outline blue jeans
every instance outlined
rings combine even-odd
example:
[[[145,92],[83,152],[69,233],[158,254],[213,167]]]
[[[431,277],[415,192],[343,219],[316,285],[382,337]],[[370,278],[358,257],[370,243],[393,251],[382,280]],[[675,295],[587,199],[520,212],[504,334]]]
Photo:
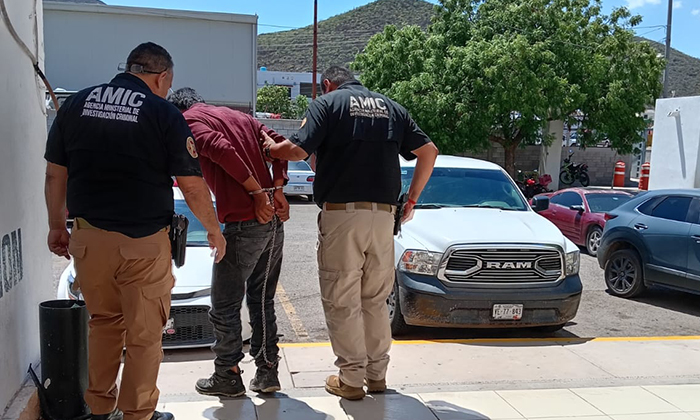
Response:
[[[223,234],[227,241],[227,250],[224,258],[219,264],[214,264],[211,290],[212,308],[209,315],[210,320],[213,325],[216,341],[212,348],[216,355],[215,368],[217,372],[222,373],[235,366],[244,358],[241,332],[242,328],[240,314],[243,299],[245,293],[252,328],[251,355],[255,356],[260,352],[263,342],[262,290],[269,257],[272,251],[272,262],[266,289],[265,304],[265,313],[266,353],[268,361],[276,365],[279,353],[274,298],[281,270],[283,252],[284,234],[283,225],[279,222],[273,249],[273,223],[262,225],[255,221],[226,223]],[[266,365],[263,354],[256,358],[256,366]]]

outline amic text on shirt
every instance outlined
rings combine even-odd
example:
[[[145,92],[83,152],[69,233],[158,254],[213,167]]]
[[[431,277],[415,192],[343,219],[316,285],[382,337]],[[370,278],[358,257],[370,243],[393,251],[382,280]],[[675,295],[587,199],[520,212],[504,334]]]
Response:
[[[380,118],[389,119],[389,111],[383,99],[379,98],[355,96],[350,96],[350,115],[353,117]]]
[[[110,120],[117,120],[138,123],[138,117],[140,109],[146,96],[144,93],[134,91],[121,87],[115,88],[111,86],[101,86],[95,88],[88,96],[84,105],[81,117],[85,116]]]

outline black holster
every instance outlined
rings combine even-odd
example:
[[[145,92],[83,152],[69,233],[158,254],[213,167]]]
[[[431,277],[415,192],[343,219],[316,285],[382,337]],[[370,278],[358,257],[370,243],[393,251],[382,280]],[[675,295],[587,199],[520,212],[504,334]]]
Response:
[[[183,215],[174,214],[170,230],[170,237],[172,253],[172,257],[175,267],[178,268],[184,265],[185,261],[185,256],[187,241],[187,235],[189,223],[188,219]]]

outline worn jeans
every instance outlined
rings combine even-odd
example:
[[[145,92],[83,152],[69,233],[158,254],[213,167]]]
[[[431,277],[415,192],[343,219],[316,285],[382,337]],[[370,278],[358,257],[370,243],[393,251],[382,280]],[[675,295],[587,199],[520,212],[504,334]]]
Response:
[[[227,241],[227,250],[224,258],[219,264],[214,264],[211,290],[212,308],[209,315],[210,320],[213,325],[216,341],[212,348],[216,355],[215,368],[217,372],[222,373],[237,365],[244,357],[241,333],[242,329],[240,314],[243,299],[245,293],[252,328],[251,355],[258,355],[263,344],[263,330],[266,337],[266,354],[269,362],[276,364],[279,354],[274,298],[281,270],[283,253],[284,233],[283,225],[279,222],[273,248],[273,223],[262,225],[255,221],[227,223],[223,233]],[[272,261],[266,289],[265,304],[265,325],[263,325],[262,302],[263,284],[271,251]],[[266,364],[261,353],[256,359],[257,367]]]

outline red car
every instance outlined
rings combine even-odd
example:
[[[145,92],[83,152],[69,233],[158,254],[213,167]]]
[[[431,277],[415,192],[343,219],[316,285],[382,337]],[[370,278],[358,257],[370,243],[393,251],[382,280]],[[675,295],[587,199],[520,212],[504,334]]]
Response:
[[[572,188],[540,195],[550,197],[550,209],[538,213],[554,223],[566,237],[579,246],[585,246],[590,255],[596,256],[605,224],[605,213],[609,212],[632,199],[634,195],[625,191],[615,190],[602,190],[579,188]]]

